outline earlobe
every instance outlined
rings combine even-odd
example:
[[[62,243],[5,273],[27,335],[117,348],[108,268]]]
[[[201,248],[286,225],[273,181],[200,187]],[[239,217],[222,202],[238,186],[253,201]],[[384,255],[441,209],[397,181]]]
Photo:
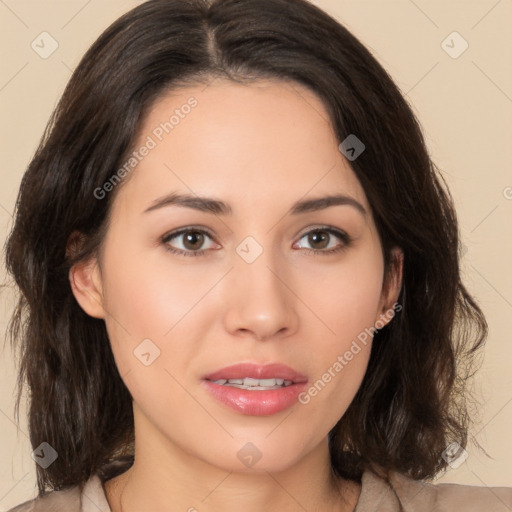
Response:
[[[390,269],[385,281],[382,293],[380,314],[377,320],[378,323],[385,325],[390,322],[394,315],[394,306],[397,302],[402,286],[403,267],[404,255],[400,247],[394,247],[391,256],[391,264]],[[393,310],[393,314],[389,313]]]
[[[89,315],[96,318],[104,318],[103,295],[97,260],[95,258],[87,262],[80,262],[76,264],[70,269],[69,278],[73,294],[83,310]]]
[[[66,257],[71,264],[74,258],[77,262],[71,265],[68,276],[73,295],[83,310],[89,315],[96,318],[105,318],[103,291],[99,265],[97,257],[91,257],[84,259],[80,259],[80,254],[84,247],[87,241],[86,235],[77,230],[72,232],[68,239],[66,247]]]
[[[83,310],[89,315],[96,318],[105,318],[105,312],[103,304],[103,292],[97,259],[94,258],[89,261],[76,263],[69,271],[69,278],[72,291],[77,301]]]

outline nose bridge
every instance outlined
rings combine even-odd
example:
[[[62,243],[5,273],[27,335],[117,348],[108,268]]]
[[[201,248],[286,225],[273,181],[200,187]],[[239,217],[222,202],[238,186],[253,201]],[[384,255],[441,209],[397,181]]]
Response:
[[[229,287],[229,310],[227,316],[230,330],[249,330],[259,339],[270,337],[282,330],[294,329],[296,325],[296,316],[294,306],[293,295],[285,284],[287,280],[285,266],[279,257],[279,251],[275,251],[270,245],[270,234],[266,239],[267,246],[252,236],[248,236],[236,247],[237,257],[231,277],[235,285]]]
[[[266,237],[265,242],[259,242],[254,236],[248,236],[237,246],[236,251],[239,257],[235,267],[236,279],[244,283],[244,287],[249,287],[248,293],[255,297],[261,294],[269,301],[273,301],[279,296],[279,303],[286,298],[282,296],[285,294],[284,286],[279,275],[284,267],[279,258],[279,253],[272,247],[270,242],[271,236]]]

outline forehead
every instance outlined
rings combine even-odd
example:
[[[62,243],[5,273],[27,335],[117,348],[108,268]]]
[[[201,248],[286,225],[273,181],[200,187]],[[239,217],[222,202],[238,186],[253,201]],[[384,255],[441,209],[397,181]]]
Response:
[[[217,80],[210,84],[197,84],[173,90],[157,99],[145,118],[134,146],[136,151],[145,147],[145,156],[139,159],[122,194],[132,205],[153,200],[164,193],[175,191],[220,197],[232,204],[243,198],[245,206],[257,207],[267,203],[290,204],[303,196],[340,192],[351,194],[367,207],[365,194],[351,167],[338,148],[339,144],[327,111],[319,97],[307,88],[295,82],[265,80],[243,84],[225,80]]]

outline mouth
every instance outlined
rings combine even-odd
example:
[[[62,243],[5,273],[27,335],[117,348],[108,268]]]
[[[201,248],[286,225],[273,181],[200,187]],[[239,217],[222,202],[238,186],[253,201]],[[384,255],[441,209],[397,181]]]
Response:
[[[244,378],[236,379],[220,379],[213,381],[216,384],[224,386],[228,386],[252,391],[257,390],[266,390],[279,389],[283,387],[287,387],[295,383],[292,381],[280,378],[258,379],[247,377]]]
[[[284,364],[278,363],[267,364],[263,365],[255,363],[238,363],[218,370],[203,377],[203,379],[215,382],[220,381],[230,382],[233,384],[251,386],[261,385],[265,386],[270,385],[281,385],[293,383],[302,383],[307,381],[307,377],[290,367]],[[270,384],[269,380],[275,380]],[[259,384],[253,381],[259,381]]]
[[[261,416],[274,414],[288,408],[297,402],[298,396],[306,386],[308,378],[286,365],[277,363],[265,365],[253,363],[239,363],[219,370],[203,377],[203,383],[214,398],[223,404],[240,413],[247,415]]]

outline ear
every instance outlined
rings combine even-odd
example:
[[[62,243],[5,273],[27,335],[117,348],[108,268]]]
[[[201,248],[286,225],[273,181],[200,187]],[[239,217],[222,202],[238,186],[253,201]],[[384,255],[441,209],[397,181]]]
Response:
[[[402,285],[403,265],[404,255],[402,250],[398,247],[394,247],[391,252],[391,259],[389,271],[385,274],[381,298],[379,305],[379,317],[376,319],[382,327],[391,321],[394,315],[390,315],[389,311],[394,311],[394,306],[398,299]]]
[[[105,314],[102,283],[100,270],[98,261],[95,256],[90,259],[78,262],[72,266],[69,272],[69,279],[72,291],[77,301],[83,310],[89,315],[96,318],[105,318]],[[69,256],[77,255],[85,239],[81,233],[73,232],[69,239],[66,254]]]

